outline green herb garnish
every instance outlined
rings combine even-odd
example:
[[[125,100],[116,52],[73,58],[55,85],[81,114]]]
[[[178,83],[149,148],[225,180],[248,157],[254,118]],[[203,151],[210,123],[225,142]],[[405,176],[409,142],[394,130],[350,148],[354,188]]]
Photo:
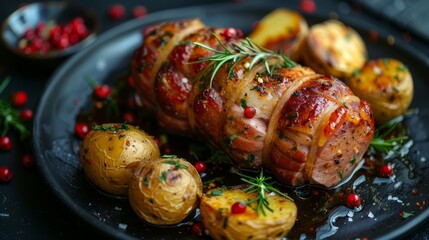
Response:
[[[214,53],[214,55],[209,57],[204,58],[198,61],[193,62],[191,63],[212,62],[212,64],[203,71],[203,74],[208,73],[212,73],[210,79],[209,88],[211,88],[213,80],[217,72],[224,64],[228,63],[230,64],[229,73],[231,73],[237,62],[245,58],[250,57],[252,58],[252,60],[247,68],[248,70],[252,68],[255,64],[261,61],[264,63],[267,72],[271,75],[274,69],[279,63],[275,64],[270,68],[268,61],[269,58],[277,58],[282,62],[281,67],[292,67],[298,65],[280,52],[275,52],[262,47],[249,38],[247,38],[239,43],[232,43],[227,47],[220,39],[217,35],[213,33],[214,36],[217,40],[221,46],[222,50],[218,50],[204,44],[196,42],[194,44],[198,46],[206,49]]]
[[[409,218],[413,216],[414,216],[414,212],[410,212],[402,211],[400,214],[401,217],[405,219]]]
[[[404,140],[408,139],[408,137],[406,136],[400,136],[391,138],[387,138],[387,136],[393,132],[397,127],[399,123],[403,121],[404,117],[405,116],[401,115],[383,124],[377,128],[374,134],[374,136],[370,144],[370,148],[372,148],[372,150],[377,151],[382,153],[386,153],[390,151],[396,151],[402,144]]]
[[[245,203],[248,205],[252,204],[253,202],[257,202],[257,213],[260,214],[266,215],[265,210],[266,209],[272,212],[273,210],[270,208],[269,203],[265,195],[267,193],[273,192],[287,198],[292,201],[294,200],[287,195],[281,192],[273,186],[277,182],[267,182],[273,178],[269,177],[265,177],[262,169],[259,176],[253,177],[237,172],[238,175],[242,177],[241,180],[251,185],[245,189],[244,188],[244,192],[249,193],[257,193],[257,197]]]
[[[111,132],[116,133],[120,130],[129,130],[129,126],[125,123],[121,123],[119,124],[108,124],[96,125],[92,127],[92,130],[105,131],[113,131]]]
[[[169,164],[175,166],[175,168],[180,169],[186,169],[189,167],[185,165],[180,163],[180,162],[172,160],[171,161],[167,161],[164,163]]]
[[[165,172],[162,172],[161,176],[159,177],[159,181],[162,182],[166,180],[167,178],[167,172],[163,171]]]
[[[19,134],[21,139],[23,139],[29,136],[30,132],[25,125],[21,121],[19,112],[14,109],[10,103],[2,99],[0,99],[0,125],[2,129],[1,136],[3,136],[7,135],[9,130],[11,127],[16,130]],[[1,82],[0,87],[0,95],[8,85],[10,82],[10,77],[7,77]]]
[[[211,197],[218,196],[222,196],[223,194],[223,190],[221,189],[218,189],[211,191],[209,195],[207,196]]]

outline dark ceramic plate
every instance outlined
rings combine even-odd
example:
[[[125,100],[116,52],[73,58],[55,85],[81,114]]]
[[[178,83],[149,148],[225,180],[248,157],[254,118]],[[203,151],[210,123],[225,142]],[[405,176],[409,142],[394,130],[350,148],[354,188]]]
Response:
[[[208,25],[238,27],[249,33],[253,23],[275,8],[281,6],[296,8],[294,4],[273,2],[261,4],[253,3],[208,6],[166,11],[153,14],[144,19],[128,22],[104,34],[89,48],[73,57],[54,74],[40,103],[34,123],[34,142],[38,163],[50,186],[62,201],[85,222],[95,229],[115,238],[143,238],[147,239],[194,238],[188,226],[169,228],[150,227],[139,220],[130,207],[127,199],[117,199],[99,193],[89,184],[80,167],[78,153],[81,142],[74,136],[74,123],[79,110],[90,101],[92,90],[85,79],[89,75],[99,82],[107,81],[114,75],[129,67],[131,54],[142,42],[142,28],[158,22],[196,17],[200,18]],[[408,166],[400,162],[395,166],[396,178],[395,182],[376,184],[365,180],[357,186],[362,197],[363,209],[353,215],[343,208],[338,208],[318,232],[318,238],[328,237],[333,232],[332,238],[344,239],[359,238],[394,238],[408,233],[429,217],[429,210],[425,204],[420,210],[415,203],[422,203],[425,196],[429,196],[429,163],[428,132],[428,103],[426,95],[429,91],[429,82],[427,78],[429,71],[428,61],[410,46],[399,39],[394,45],[390,45],[385,41],[387,34],[379,27],[379,42],[367,42],[370,58],[389,57],[400,59],[408,65],[414,77],[416,91],[412,106],[420,108],[420,114],[409,119],[409,134],[414,142],[410,150]],[[352,13],[345,17],[339,15],[342,21],[358,30],[364,38],[368,38],[370,30],[377,27],[373,23],[365,21],[359,16]],[[315,15],[304,15],[310,24],[326,20],[333,9],[325,11],[319,9]],[[414,212],[414,216],[407,219],[398,216],[401,211]],[[295,230],[291,237],[298,238],[301,234]],[[336,226],[340,226],[337,231],[328,231]],[[414,188],[418,190],[418,194],[412,194]]]

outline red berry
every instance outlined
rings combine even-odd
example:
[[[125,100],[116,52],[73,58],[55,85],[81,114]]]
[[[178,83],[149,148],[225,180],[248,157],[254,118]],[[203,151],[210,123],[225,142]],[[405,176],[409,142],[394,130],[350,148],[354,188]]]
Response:
[[[231,207],[231,213],[234,214],[238,214],[245,213],[246,211],[246,204],[245,204],[242,202],[235,202]]]
[[[196,169],[199,173],[203,173],[205,172],[207,167],[205,163],[202,161],[197,161],[194,165]]]
[[[75,127],[75,131],[76,135],[80,137],[82,139],[86,138],[85,137],[88,133],[90,129],[89,130],[89,126],[85,123],[76,123]]]
[[[27,121],[32,120],[33,116],[33,111],[30,109],[24,109],[20,114],[20,119],[23,121]]]
[[[229,40],[237,38],[242,38],[243,36],[243,32],[242,34],[241,30],[234,28],[226,28],[224,31],[223,36],[224,34],[225,40],[229,41],[227,40]]]
[[[25,105],[27,103],[28,97],[26,93],[27,92],[21,91],[17,91],[12,94],[12,102],[15,107],[21,107]]]
[[[316,8],[315,2],[312,0],[301,0],[300,3],[300,9],[304,12],[308,13],[312,13],[315,12]]]
[[[251,106],[247,106],[244,110],[244,113],[245,117],[250,119],[254,117],[256,114],[256,110],[255,108]]]
[[[361,199],[359,195],[353,193],[349,195],[348,194],[347,201],[347,205],[350,207],[357,207],[361,205]]]
[[[129,123],[135,123],[136,121],[136,117],[134,113],[130,112],[125,112],[123,115],[123,121]]]
[[[30,28],[26,30],[24,34],[24,39],[31,40],[33,40],[35,38],[36,34],[35,35],[35,30],[31,28]]]
[[[171,148],[168,147],[164,149],[164,154],[168,155],[171,154],[172,151]]]
[[[24,156],[23,154],[21,161],[24,167],[30,167],[34,165],[34,158],[32,154],[25,154]]]
[[[203,236],[204,232],[204,225],[201,223],[195,223],[192,227],[192,231],[195,235],[199,236]]]
[[[162,146],[162,142],[161,142],[160,138],[156,137],[153,137],[153,139],[159,148],[160,147]]]
[[[6,151],[10,151],[12,147],[12,142],[9,136],[4,136],[0,137],[0,150]]]
[[[70,45],[70,41],[68,35],[62,35],[60,39],[56,43],[56,47],[61,50],[64,49],[68,48]]]
[[[380,171],[380,175],[383,177],[389,177],[393,175],[393,167],[389,164],[385,164],[381,167]]]
[[[35,32],[36,36],[41,37],[42,37],[42,35],[45,29],[46,23],[42,21],[40,22],[39,22],[35,29]]]
[[[12,173],[10,169],[6,167],[0,167],[0,181],[6,183],[10,181],[12,177]]]
[[[129,80],[127,82],[130,87],[134,87],[135,83],[133,76],[130,75],[127,80]]]
[[[147,8],[144,6],[137,6],[133,8],[133,17],[136,18],[140,18],[146,16],[148,11],[147,12]]]
[[[111,19],[114,20],[119,20],[124,17],[125,13],[125,9],[123,5],[119,4],[117,4],[110,6],[110,8],[108,9],[108,13]]]
[[[108,85],[104,84],[101,85],[97,86],[94,91],[95,96],[101,100],[104,100],[111,96],[111,89]]]
[[[73,27],[71,23],[66,23],[68,24],[63,25],[61,29],[62,33],[62,35],[70,35],[68,34],[72,33],[73,29]]]

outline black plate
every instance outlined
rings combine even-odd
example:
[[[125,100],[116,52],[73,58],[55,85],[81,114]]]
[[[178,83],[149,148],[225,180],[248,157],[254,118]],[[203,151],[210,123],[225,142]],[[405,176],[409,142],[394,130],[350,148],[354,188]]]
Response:
[[[131,238],[141,238],[150,239],[195,237],[187,226],[176,228],[161,228],[149,227],[139,220],[130,207],[127,199],[112,198],[99,193],[89,184],[80,167],[78,153],[81,142],[74,136],[74,123],[80,108],[90,101],[92,90],[85,78],[90,76],[99,82],[107,81],[115,74],[129,67],[131,54],[142,42],[142,28],[158,22],[195,17],[199,17],[208,25],[237,27],[249,32],[253,23],[275,8],[281,6],[294,8],[291,3],[266,2],[262,5],[255,2],[250,3],[208,6],[166,11],[153,14],[141,20],[135,20],[126,23],[104,34],[89,48],[73,57],[54,74],[41,100],[34,123],[34,145],[38,163],[52,189],[69,208],[92,227],[112,237],[124,239]],[[414,77],[416,91],[412,106],[421,108],[420,115],[411,119],[410,134],[414,141],[410,153],[413,170],[397,165],[397,179],[396,183],[376,185],[365,182],[361,184],[364,208],[352,218],[352,223],[348,216],[337,218],[334,225],[341,226],[333,238],[358,238],[397,237],[409,232],[429,217],[429,210],[425,204],[421,210],[416,209],[416,202],[429,195],[429,161],[423,161],[429,157],[428,140],[429,127],[424,123],[428,122],[428,103],[425,96],[429,91],[428,70],[427,60],[410,46],[399,39],[393,46],[386,43],[387,33],[379,29],[379,42],[367,42],[370,58],[391,57],[401,60],[407,64]],[[346,16],[339,19],[358,30],[365,39],[369,36],[369,31],[375,28],[374,24],[364,21],[357,15]],[[329,17],[330,11],[320,12],[314,15],[304,15],[310,24],[322,21]],[[406,220],[398,216],[401,209],[415,212],[415,216]],[[420,193],[412,196],[411,190],[417,186]],[[366,186],[374,191],[366,191]],[[374,215],[372,219],[370,212]]]

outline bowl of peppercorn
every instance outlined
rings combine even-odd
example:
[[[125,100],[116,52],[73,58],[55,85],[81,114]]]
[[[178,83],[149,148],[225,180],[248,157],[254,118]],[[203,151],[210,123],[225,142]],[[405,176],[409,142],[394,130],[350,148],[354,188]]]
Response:
[[[30,60],[33,62],[44,62],[44,65],[51,66],[55,66],[66,58],[79,51],[90,44],[95,40],[98,30],[99,21],[95,13],[88,9],[65,2],[48,1],[50,2],[37,2],[23,6],[15,11],[5,19],[1,27],[1,40],[3,47],[20,60]]]

